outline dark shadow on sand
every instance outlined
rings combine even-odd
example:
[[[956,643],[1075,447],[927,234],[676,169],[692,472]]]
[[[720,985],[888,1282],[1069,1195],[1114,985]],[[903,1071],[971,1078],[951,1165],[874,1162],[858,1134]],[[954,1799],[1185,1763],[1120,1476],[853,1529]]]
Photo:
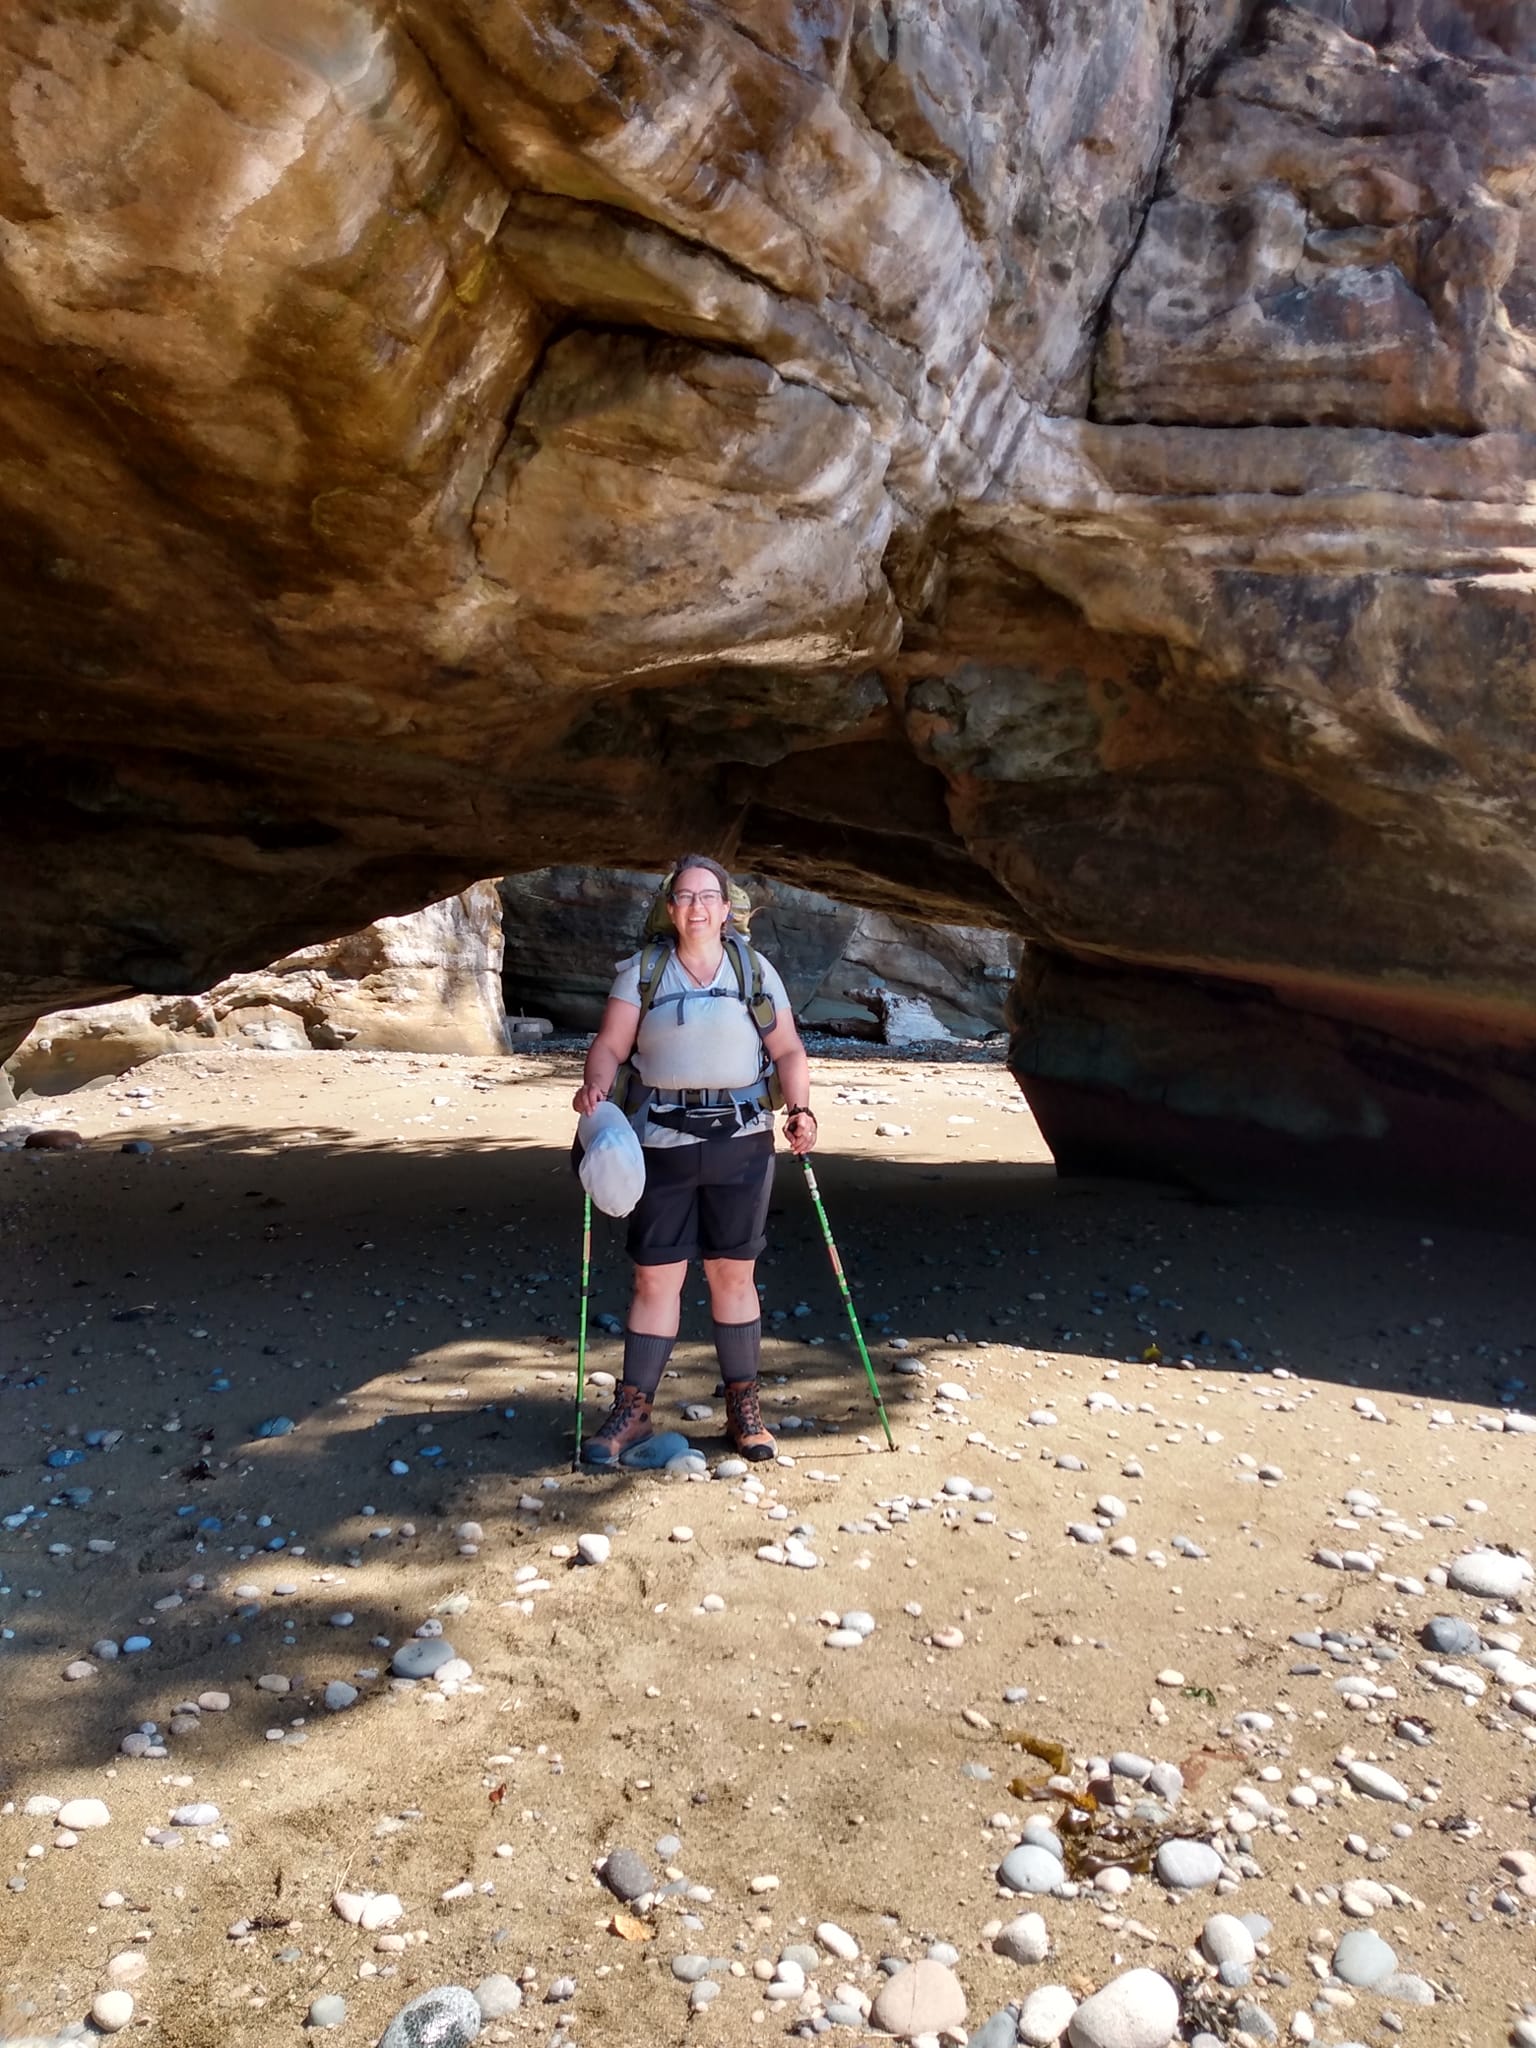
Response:
[[[57,1700],[59,1669],[99,1637],[151,1632],[155,1647],[68,1689],[50,1739],[57,1763],[105,1763],[127,1729],[214,1685],[235,1702],[191,1742],[266,1746],[268,1728],[316,1718],[324,1677],[389,1658],[370,1638],[398,1642],[466,1577],[451,1531],[460,1519],[479,1520],[498,1549],[553,1573],[550,1544],[601,1522],[638,1475],[570,1473],[581,1201],[563,1150],[478,1137],[375,1142],[309,1123],[258,1134],[240,1126],[184,1130],[137,1159],[104,1142],[73,1153],[0,1155],[11,1274],[0,1375],[0,1513],[47,1508],[0,1538],[0,1617],[16,1634],[0,1647],[0,1674],[33,1674]],[[896,1335],[920,1353],[990,1346],[1094,1360],[1161,1358],[1232,1372],[1284,1369],[1398,1396],[1492,1404],[1535,1371],[1521,1239],[1301,1208],[1222,1209],[1142,1186],[1056,1181],[1049,1167],[899,1163],[874,1155],[822,1155],[817,1170],[896,1425],[922,1382],[899,1374]],[[807,1465],[858,1456],[878,1426],[798,1168],[782,1153],[764,1281],[771,1394],[815,1425],[780,1436]],[[658,1414],[712,1454],[724,1448],[717,1422],[682,1424],[681,1402],[712,1399],[713,1365],[700,1287],[689,1285],[677,1367]],[[622,1319],[627,1277],[620,1225],[600,1225],[592,1312]],[[353,1555],[410,1555],[402,1606],[349,1593]],[[252,1605],[232,1595],[248,1545],[251,1567],[291,1559],[294,1593]],[[46,1468],[45,1453],[117,1427],[123,1441],[62,1471]],[[355,1621],[322,1671],[305,1672],[329,1614],[348,1608]],[[294,1673],[299,1689],[276,1702],[253,1687],[262,1671]],[[618,1338],[596,1329],[589,1365],[617,1371]],[[89,1537],[111,1540],[127,1509],[134,1536],[110,1555],[86,1550]],[[169,1611],[153,1605],[201,1571],[209,1583]],[[33,1309],[64,1296],[82,1307],[40,1326]],[[261,1441],[259,1424],[283,1413],[294,1433]],[[257,1307],[232,1320],[222,1305],[254,1288]],[[281,1501],[303,1503],[263,1528],[259,1517]],[[1049,1375],[1036,1370],[1030,1400],[1049,1393]],[[893,1461],[893,1492],[913,1482]]]

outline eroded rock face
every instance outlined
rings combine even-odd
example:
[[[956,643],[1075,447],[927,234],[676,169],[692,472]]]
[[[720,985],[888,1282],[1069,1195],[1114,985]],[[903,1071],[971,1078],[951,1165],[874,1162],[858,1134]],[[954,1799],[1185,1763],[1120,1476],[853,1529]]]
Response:
[[[1232,1003],[1325,1025],[1264,1036],[1299,1162],[1353,1124],[1334,1054],[1399,1077],[1362,1112],[1385,1150],[1439,1126],[1425,1108],[1451,1072],[1472,1127],[1529,1146],[1536,1065],[1536,725],[1530,505],[1536,413],[1536,33],[1526,9],[1467,0],[939,0],[730,0],[724,5],[548,0],[101,0],[86,11],[16,0],[0,25],[0,474],[6,650],[0,1025],[133,991],[168,998],[499,871],[660,864],[686,843],[880,912],[1007,929],[1034,941],[1040,976],[1017,998],[1014,1063],[1050,1126],[1120,1134],[1120,1162],[1241,1149],[1257,1122],[1235,1092],[1180,1090]],[[1108,975],[1140,996],[1142,1032],[1095,1066]]]
[[[842,904],[813,892],[757,876],[743,876],[752,903],[751,940],[780,971],[796,1014],[811,1028],[867,1027],[867,1036],[878,1036],[878,1006],[859,995],[876,987],[931,1004],[937,1031],[981,1037],[1001,1028],[1021,948],[999,931],[935,925]],[[506,879],[500,885],[505,910],[506,988],[509,1012],[548,1016],[565,1030],[595,1030],[618,962],[634,951],[661,878],[659,874],[561,867]]]
[[[121,1073],[166,1051],[211,1040],[255,1049],[279,1051],[350,1048],[480,1054],[499,1053],[507,1047],[501,983],[502,951],[501,902],[494,884],[485,881],[411,916],[384,919],[338,940],[305,948],[259,971],[228,977],[205,993],[186,997],[138,997],[43,1017],[3,1069],[18,1092],[61,1093],[105,1075]]]

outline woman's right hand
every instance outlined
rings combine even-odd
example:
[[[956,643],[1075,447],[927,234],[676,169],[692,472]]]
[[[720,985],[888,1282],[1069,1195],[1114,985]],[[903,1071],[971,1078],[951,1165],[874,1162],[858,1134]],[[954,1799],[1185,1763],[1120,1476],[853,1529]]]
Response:
[[[607,1098],[607,1091],[593,1083],[584,1082],[572,1098],[572,1107],[579,1116],[590,1114]]]

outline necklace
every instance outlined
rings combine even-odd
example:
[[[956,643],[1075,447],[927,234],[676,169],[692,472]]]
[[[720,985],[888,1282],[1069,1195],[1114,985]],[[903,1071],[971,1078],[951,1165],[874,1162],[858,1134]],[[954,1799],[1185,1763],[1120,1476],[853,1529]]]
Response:
[[[706,973],[698,974],[679,951],[678,956],[679,963],[696,988],[703,988],[709,986],[717,976],[724,954],[722,949],[721,954]]]

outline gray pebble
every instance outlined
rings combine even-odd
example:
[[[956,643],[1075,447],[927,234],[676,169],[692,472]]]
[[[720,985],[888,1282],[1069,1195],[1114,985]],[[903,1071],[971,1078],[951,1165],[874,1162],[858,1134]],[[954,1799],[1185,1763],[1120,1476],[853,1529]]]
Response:
[[[1018,2038],[1018,2018],[1013,2008],[1006,2007],[992,2015],[975,2031],[969,2035],[969,2048],[1014,2048]]]
[[[343,2024],[347,2017],[347,2008],[344,1998],[338,1994],[328,1994],[315,1999],[309,2007],[306,2024],[315,2029],[329,2029]]]
[[[379,2048],[462,2048],[478,2036],[482,2023],[482,2013],[473,1993],[459,1986],[443,1986],[426,1991],[407,2003],[391,2020],[380,2041]]]
[[[445,1637],[414,1639],[401,1645],[391,1659],[390,1671],[397,1677],[418,1680],[430,1677],[445,1664],[455,1659],[457,1653]]]
[[[1113,1775],[1126,1778],[1139,1784],[1149,1779],[1154,1768],[1154,1761],[1132,1752],[1117,1752],[1109,1758],[1109,1768]]]
[[[1215,1849],[1203,1842],[1176,1840],[1165,1843],[1158,1849],[1155,1860],[1156,1874],[1161,1883],[1172,1890],[1194,1890],[1214,1884],[1222,1874],[1222,1859]]]
[[[600,1874],[602,1881],[613,1894],[624,1902],[631,1902],[655,1890],[655,1879],[642,1857],[628,1847],[618,1847],[611,1851],[602,1866]]]
[[[1342,1982],[1356,1989],[1375,1989],[1396,1972],[1397,1958],[1391,1946],[1372,1930],[1358,1928],[1347,1931],[1336,1946],[1332,1960],[1333,1973]]]
[[[1432,1652],[1447,1656],[1471,1656],[1483,1648],[1478,1630],[1460,1617],[1436,1616],[1427,1621],[1421,1631],[1421,1640]]]
[[[1166,1802],[1171,1806],[1177,1804],[1185,1789],[1183,1774],[1176,1765],[1170,1762],[1157,1762],[1147,1778],[1147,1786],[1154,1796]]]
[[[1045,1895],[1054,1891],[1066,1880],[1063,1862],[1048,1849],[1032,1842],[1022,1842],[1005,1856],[997,1874],[999,1883],[1009,1891],[1033,1895]]]
[[[220,1818],[220,1808],[210,1803],[195,1803],[175,1808],[170,1815],[171,1824],[176,1827],[203,1828],[217,1825]]]
[[[694,1983],[690,1996],[689,2003],[690,2011],[703,2012],[719,1997],[721,1988],[718,1982],[711,1979],[703,1979]]]

